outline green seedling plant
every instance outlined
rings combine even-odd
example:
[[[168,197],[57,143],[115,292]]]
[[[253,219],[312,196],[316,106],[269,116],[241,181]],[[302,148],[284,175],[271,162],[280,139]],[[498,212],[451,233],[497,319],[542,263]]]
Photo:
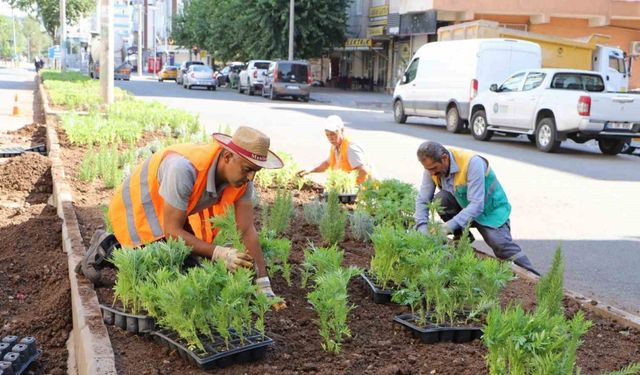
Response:
[[[292,245],[290,240],[285,238],[274,238],[271,232],[262,230],[259,234],[260,243],[264,256],[269,277],[274,277],[277,273],[281,273],[288,285],[291,286],[291,266],[288,260],[290,255]]]
[[[640,362],[636,363],[633,363],[628,365],[621,369],[620,370],[606,373],[603,375],[633,375],[640,374]]]
[[[358,206],[375,218],[377,225],[388,225],[403,228],[408,228],[412,226],[414,222],[413,216],[415,209],[415,203],[417,192],[415,188],[410,184],[393,179],[386,180],[368,180],[363,183],[361,188],[358,193]]]
[[[562,284],[564,268],[560,249],[557,249],[550,271],[540,279],[536,289],[538,303],[535,311],[528,313],[519,305],[510,304],[504,311],[498,306],[493,307],[488,315],[482,338],[483,342],[488,349],[486,360],[491,375],[510,374],[514,375],[537,374],[548,374],[571,375],[581,370],[576,368],[576,352],[581,342],[581,338],[592,325],[591,321],[586,320],[583,312],[579,311],[570,318],[565,317],[561,305]]]
[[[263,207],[263,228],[274,236],[279,236],[283,234],[289,226],[291,220],[294,215],[294,211],[293,200],[290,192],[280,188],[276,193],[273,203],[270,207]]]
[[[355,267],[343,268],[338,266],[338,268],[320,275],[315,278],[314,290],[307,294],[307,298],[318,314],[319,318],[319,332],[322,339],[322,348],[326,351],[338,354],[341,350],[344,337],[351,337],[351,332],[347,320],[349,312],[355,308],[355,305],[349,305],[348,299],[347,288],[350,279],[360,274],[361,270]]]
[[[108,216],[108,205],[102,205],[101,208],[104,226],[105,227],[105,231],[109,233],[113,233],[113,227],[111,222]]]
[[[359,241],[365,242],[369,242],[371,238],[374,228],[375,223],[373,218],[365,211],[357,208],[349,218],[351,233],[354,238]]]
[[[285,189],[296,187],[300,190],[304,184],[305,180],[297,176],[297,173],[300,169],[299,165],[291,155],[285,152],[279,151],[277,153],[284,163],[284,167],[279,169],[263,169],[256,173],[254,180],[254,183],[258,186],[266,188],[273,187]]]
[[[345,231],[345,226],[347,217],[347,213],[344,208],[342,208],[336,191],[329,191],[327,206],[320,221],[319,229],[321,236],[325,243],[330,245],[338,243],[344,239]]]
[[[335,190],[339,194],[353,194],[357,193],[357,171],[347,172],[343,171],[339,169],[333,169],[328,171],[327,176],[327,180],[325,186],[325,191],[330,191]]]
[[[141,306],[141,301],[138,293],[137,288],[144,280],[147,274],[147,268],[144,262],[144,255],[142,251],[125,248],[114,249],[112,262],[117,270],[116,282],[113,288],[114,292],[114,305],[117,299],[121,301],[124,309],[130,311],[134,314],[138,314]]]
[[[304,251],[304,261],[301,266],[301,288],[305,288],[309,279],[313,277],[314,279],[328,272],[331,272],[338,269],[341,265],[344,258],[344,251],[338,249],[336,245],[329,247],[315,247],[312,243],[310,247]]]
[[[318,200],[314,200],[310,202],[303,204],[303,213],[305,222],[310,225],[319,226],[322,218],[326,209],[326,203]]]
[[[214,240],[214,244],[222,246],[230,246],[242,252],[246,250],[244,243],[242,239],[242,235],[237,227],[237,223],[235,217],[235,210],[233,206],[229,206],[223,215],[216,216],[211,219],[212,226],[218,231]]]

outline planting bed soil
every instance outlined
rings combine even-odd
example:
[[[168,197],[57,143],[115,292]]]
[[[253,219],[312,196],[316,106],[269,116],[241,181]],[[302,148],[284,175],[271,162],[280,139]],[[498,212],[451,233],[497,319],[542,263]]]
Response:
[[[353,336],[344,342],[342,353],[335,355],[323,351],[317,324],[317,315],[305,298],[308,291],[300,289],[300,273],[297,268],[310,241],[318,245],[323,245],[318,229],[305,223],[302,212],[302,204],[318,196],[321,191],[318,187],[306,186],[302,192],[294,192],[296,215],[285,235],[292,240],[292,285],[288,286],[281,276],[272,277],[273,290],[287,301],[288,308],[280,312],[270,311],[266,318],[267,335],[275,341],[262,361],[243,364],[232,364],[216,371],[225,374],[420,374],[488,374],[484,359],[487,351],[479,339],[466,343],[441,343],[428,345],[415,338],[404,328],[393,322],[394,316],[410,311],[407,307],[391,304],[375,304],[369,288],[361,278],[353,278],[348,289],[350,302],[357,306],[350,312],[348,321]],[[640,332],[626,328],[585,311],[586,317],[595,323],[583,337],[584,342],[578,350],[577,363],[583,374],[597,374],[617,369],[640,358]],[[161,345],[147,335],[137,335],[108,324],[107,328],[114,350],[117,370],[121,374],[202,374],[207,373],[179,356],[178,352]],[[102,206],[108,204],[112,191],[102,188],[100,182],[86,184],[77,179],[79,163],[87,149],[66,144],[64,135],[59,132],[67,177],[74,191],[74,200],[85,245],[89,242],[94,230],[104,228]],[[521,302],[528,311],[535,307],[535,284],[520,278],[509,283],[500,296],[504,307],[510,302]],[[339,245],[345,252],[345,264],[368,268],[373,251],[372,244],[355,241],[347,229],[346,238]],[[96,289],[101,304],[111,306],[114,297],[109,286]],[[573,316],[580,308],[577,302],[565,297],[564,303],[567,316]],[[259,189],[260,203],[272,202],[276,190]],[[114,281],[114,272],[106,272],[105,285]],[[256,224],[260,227],[261,216],[259,207],[256,211]]]
[[[43,374],[66,374],[68,355],[66,342],[72,327],[67,258],[61,247],[61,222],[56,213],[56,209],[47,203],[52,191],[52,185],[49,159],[37,153],[28,152],[20,156],[0,159],[0,337],[15,335],[20,337],[31,336],[36,338],[38,348],[43,350],[43,355],[24,373]],[[27,148],[45,141],[46,127],[32,124],[14,132],[0,134],[0,148],[16,146]]]

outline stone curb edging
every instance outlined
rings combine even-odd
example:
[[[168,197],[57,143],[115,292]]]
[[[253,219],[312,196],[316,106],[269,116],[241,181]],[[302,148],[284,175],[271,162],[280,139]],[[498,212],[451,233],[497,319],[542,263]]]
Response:
[[[615,307],[587,297],[577,292],[565,288],[564,291],[565,296],[572,298],[582,307],[586,310],[590,311],[601,317],[614,321],[627,328],[635,329],[640,331],[640,316],[635,315]],[[533,273],[517,265],[512,264],[512,269],[515,274],[524,279],[537,283],[539,279],[539,277]]]
[[[53,196],[58,215],[63,219],[62,230],[62,240],[63,248],[68,257],[68,267],[71,293],[73,326],[70,339],[73,350],[69,353],[75,357],[71,359],[69,363],[75,363],[77,374],[82,375],[102,374],[106,375],[117,374],[115,363],[115,358],[107,330],[103,322],[98,300],[92,283],[84,278],[78,278],[75,272],[75,267],[82,259],[86,251],[83,242],[72,200],[71,190],[65,179],[64,167],[61,158],[61,150],[55,128],[50,123],[50,116],[56,115],[48,111],[49,107],[39,74],[37,75],[38,83],[38,89],[47,124],[47,148],[49,155],[53,185]],[[71,374],[74,369],[69,369]]]

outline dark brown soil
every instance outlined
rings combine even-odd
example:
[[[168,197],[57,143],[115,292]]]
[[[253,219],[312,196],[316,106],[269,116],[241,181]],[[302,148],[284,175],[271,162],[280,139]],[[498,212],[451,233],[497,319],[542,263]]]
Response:
[[[299,273],[294,267],[291,287],[278,275],[271,281],[275,292],[286,299],[289,308],[280,312],[269,312],[267,319],[268,334],[276,343],[268,352],[265,360],[255,363],[234,365],[216,372],[227,374],[455,374],[488,374],[484,360],[487,351],[480,341],[463,344],[444,343],[433,345],[426,345],[411,337],[407,332],[392,321],[393,316],[408,311],[404,307],[393,305],[377,305],[373,303],[362,281],[354,278],[349,287],[350,301],[357,306],[348,316],[352,337],[345,342],[341,353],[335,356],[322,350],[316,322],[317,316],[306,299],[307,291],[299,288]],[[640,332],[629,330],[587,312],[587,316],[595,324],[584,337],[584,343],[578,351],[578,364],[584,374],[599,374],[607,370],[614,370],[640,358]],[[130,334],[112,326],[107,326],[116,357],[116,366],[120,374],[199,374],[206,373],[183,361],[175,352],[165,348],[147,338]],[[103,226],[100,206],[108,203],[111,191],[96,189],[73,180],[82,150],[76,147],[64,151],[67,176],[71,176],[78,213],[81,220],[84,239],[86,243],[96,228]],[[310,190],[295,195],[297,213],[286,235],[294,242],[290,262],[299,264],[310,241],[321,246],[322,241],[316,228],[305,223],[302,215],[301,204],[315,197],[318,192]],[[526,280],[514,280],[502,293],[502,304],[520,301],[527,310],[535,306],[535,286]],[[371,245],[353,241],[348,230],[346,238],[339,246],[345,250],[345,264],[367,267],[374,250]],[[101,303],[111,304],[113,293],[109,288],[97,288]],[[569,316],[573,315],[580,307],[575,301],[566,298],[564,302]],[[260,189],[261,202],[271,202],[274,194],[271,190]],[[257,226],[260,221],[260,208],[256,213]]]
[[[34,153],[27,153],[22,156],[9,159],[0,165],[0,336],[11,334],[22,336],[34,336],[44,352],[38,363],[29,368],[36,374],[66,374],[68,355],[66,341],[72,327],[67,258],[61,248],[61,221],[56,214],[55,208],[47,204],[51,191],[51,181],[50,164],[48,158]],[[2,136],[14,144],[27,146],[44,142],[44,126],[29,125],[19,130]]]

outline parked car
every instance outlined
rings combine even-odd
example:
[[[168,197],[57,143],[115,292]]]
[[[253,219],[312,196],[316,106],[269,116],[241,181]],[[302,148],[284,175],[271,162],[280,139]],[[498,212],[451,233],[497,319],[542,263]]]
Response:
[[[294,99],[299,98],[306,102],[309,101],[310,93],[310,88],[312,80],[309,64],[305,61],[277,61],[270,64],[267,74],[265,78],[265,83],[262,89],[262,97],[268,97],[272,100],[276,99],[280,97],[288,96]]]
[[[541,64],[541,49],[539,45],[531,42],[505,39],[473,39],[428,43],[418,49],[400,80],[395,87],[393,98],[394,120],[399,123],[405,123],[408,116],[420,116],[446,119],[447,130],[456,133],[460,132],[465,128],[469,114],[469,102],[478,93],[488,90],[491,83],[500,82],[516,71],[533,68],[539,68]]]
[[[129,81],[131,73],[133,66],[128,62],[124,62],[114,67],[114,80],[124,80]],[[100,73],[100,66],[99,61],[95,61],[89,65],[89,76],[95,79],[99,79]]]
[[[167,65],[159,72],[158,77],[159,82],[163,82],[165,80],[174,80],[174,82],[177,78],[178,67],[176,66],[171,65]]]
[[[199,61],[185,61],[180,65],[180,69],[177,72],[176,80],[176,84],[181,85],[183,85],[183,76],[192,65],[205,65],[203,62]]]
[[[239,73],[238,90],[240,94],[246,91],[248,95],[253,95],[257,90],[261,90],[264,84],[264,80],[271,61],[265,60],[251,60],[246,64],[246,68]]]
[[[194,87],[204,87],[209,90],[216,90],[217,86],[217,80],[213,76],[213,70],[207,66],[203,65],[196,64],[192,64],[185,74],[183,76],[183,87],[186,88],[191,89]]]
[[[217,72],[216,77],[219,86],[230,83],[229,75],[232,73],[239,74],[242,69],[244,68],[244,64],[232,64],[224,67],[221,71]]]
[[[632,137],[640,137],[640,96],[634,94],[606,92],[605,80],[601,74],[594,71],[562,69],[534,69],[518,72],[507,78],[500,86],[492,84],[489,91],[480,94],[473,100],[470,119],[472,136],[479,140],[487,141],[497,132],[509,134],[526,134],[542,152],[556,152],[562,140],[571,139],[580,144],[593,139],[597,140],[600,149],[604,154],[613,155],[621,153]]]

